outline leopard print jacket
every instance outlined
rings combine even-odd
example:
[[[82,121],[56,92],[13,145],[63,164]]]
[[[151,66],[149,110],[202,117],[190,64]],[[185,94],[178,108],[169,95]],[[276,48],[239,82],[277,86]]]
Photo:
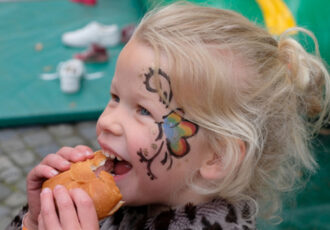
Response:
[[[136,207],[123,207],[112,216],[100,221],[100,230],[252,230],[256,229],[255,223],[255,219],[251,213],[251,209],[248,203],[241,203],[235,206],[221,199],[217,199],[207,203],[196,205],[188,204],[183,207],[175,209],[169,208],[160,212],[155,215],[148,215],[148,206]],[[6,230],[16,230],[21,229],[22,219],[23,215],[27,212],[27,207],[24,207],[18,216],[16,216]]]

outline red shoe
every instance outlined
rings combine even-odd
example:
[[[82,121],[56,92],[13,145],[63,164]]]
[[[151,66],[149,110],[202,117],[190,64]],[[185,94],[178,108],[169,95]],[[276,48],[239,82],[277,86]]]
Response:
[[[121,42],[123,43],[127,43],[133,34],[135,30],[136,26],[137,25],[132,24],[127,26],[126,26],[122,29],[121,34]]]
[[[103,47],[96,44],[92,44],[89,48],[81,53],[75,54],[74,57],[75,58],[85,62],[92,62],[96,63],[96,62],[100,63],[108,61],[108,56],[106,48]]]
[[[84,4],[92,6],[96,4],[97,2],[97,0],[70,0],[73,2]]]

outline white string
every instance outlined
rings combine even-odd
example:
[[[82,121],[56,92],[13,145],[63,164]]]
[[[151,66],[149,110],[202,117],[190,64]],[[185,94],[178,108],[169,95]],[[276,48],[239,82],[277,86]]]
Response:
[[[44,73],[40,75],[40,78],[43,80],[53,80],[59,78],[59,77],[57,73]]]

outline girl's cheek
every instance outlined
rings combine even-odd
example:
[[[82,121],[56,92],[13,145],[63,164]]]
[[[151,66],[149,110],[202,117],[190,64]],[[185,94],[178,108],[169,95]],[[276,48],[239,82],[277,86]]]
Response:
[[[151,130],[151,134],[153,138],[154,141],[158,135],[159,131],[157,128],[152,128]]]
[[[159,129],[156,127],[152,127],[154,128],[151,128],[150,132],[148,148],[146,148],[144,149],[144,153],[150,156],[151,155],[155,153],[158,149],[158,147],[157,140],[156,140],[159,135]]]
[[[97,136],[99,136],[101,132],[100,126],[98,121],[97,123],[96,126],[96,132]]]

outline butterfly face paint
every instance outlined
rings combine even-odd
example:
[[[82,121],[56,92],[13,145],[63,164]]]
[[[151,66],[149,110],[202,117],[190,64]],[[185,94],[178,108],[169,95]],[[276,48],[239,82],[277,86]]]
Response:
[[[172,157],[181,158],[187,155],[190,150],[188,139],[193,136],[198,132],[199,126],[187,120],[174,111],[172,111],[168,114],[163,116],[163,120],[160,122],[156,122],[158,129],[158,134],[152,146],[159,146],[155,152],[155,154],[149,158],[144,154],[142,148],[137,153],[140,157],[140,162],[147,164],[147,173],[151,180],[157,179],[156,175],[152,172],[151,167],[152,163],[157,159],[159,155],[163,153],[164,155],[161,161],[162,165],[168,164],[167,169],[169,171],[172,167],[173,161]],[[146,79],[144,82],[148,91],[160,94],[160,101],[167,109],[171,103],[173,95],[171,89],[170,80],[167,74],[159,68],[158,75],[160,78],[157,82],[160,84],[156,88],[152,83],[152,78],[155,76],[153,68],[149,68],[149,72],[145,74]],[[167,150],[162,151],[164,147]],[[183,109],[176,109],[179,110]]]
[[[164,117],[164,122],[162,125],[163,130],[165,133],[167,143],[167,147],[170,154],[178,158],[185,156],[189,152],[190,148],[188,143],[187,138],[191,137],[197,133],[198,129],[197,125],[183,118],[177,113],[172,111],[171,113]]]

